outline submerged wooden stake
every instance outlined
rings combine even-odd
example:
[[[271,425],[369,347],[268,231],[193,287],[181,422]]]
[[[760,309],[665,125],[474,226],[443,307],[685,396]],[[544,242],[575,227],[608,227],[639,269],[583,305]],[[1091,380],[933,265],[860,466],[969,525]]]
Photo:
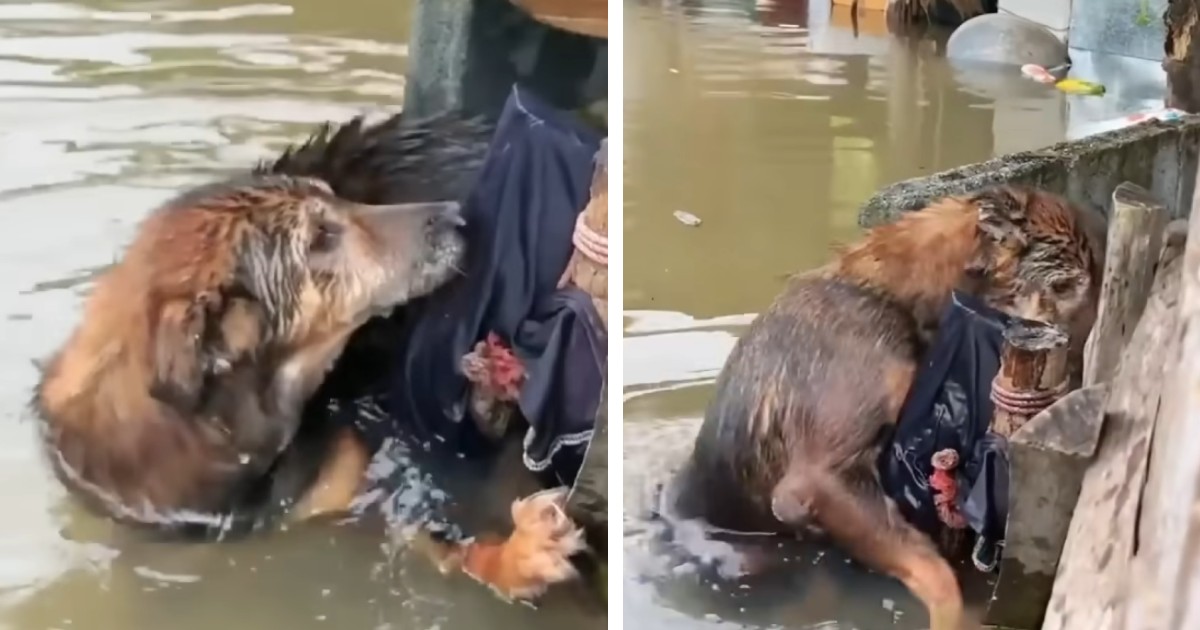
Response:
[[[607,265],[597,263],[576,249],[568,263],[564,277],[564,282],[569,282],[590,294],[602,321],[607,329],[607,300],[608,284]],[[593,232],[606,238],[608,225],[607,172],[607,140],[605,140],[597,154],[591,190],[591,198],[583,213],[584,224]]]
[[[1147,190],[1129,182],[1123,182],[1112,192],[1113,215],[1110,219],[1103,273],[1096,319],[1086,343],[1083,362],[1084,371],[1083,384],[1087,386],[1112,380],[1127,342],[1136,327],[1148,300],[1168,216],[1166,207]]]
[[[607,512],[609,452],[607,448],[608,419],[607,408],[607,382],[602,388],[593,434],[567,501],[567,513],[585,527],[592,545],[607,558],[606,533],[608,529]],[[585,255],[577,249],[570,259],[561,283],[570,283],[589,293],[603,324],[607,329],[607,299],[608,285],[607,264],[601,264]],[[607,139],[597,153],[590,200],[583,212],[583,222],[591,231],[606,238],[608,225],[607,178]],[[606,583],[601,579],[600,585],[606,588]]]
[[[1019,321],[1005,331],[1005,341],[1001,355],[1001,366],[993,382],[992,397],[995,408],[991,428],[1000,435],[1010,437],[1035,415],[1065,394],[1069,375],[1067,367],[1068,335],[1057,327],[1039,322]]]

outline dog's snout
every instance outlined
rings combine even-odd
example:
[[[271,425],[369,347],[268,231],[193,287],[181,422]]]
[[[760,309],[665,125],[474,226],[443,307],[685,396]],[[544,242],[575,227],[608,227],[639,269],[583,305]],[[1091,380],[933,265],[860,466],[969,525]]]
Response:
[[[461,207],[458,203],[450,202],[438,204],[433,208],[430,222],[435,225],[442,226],[463,227],[466,223],[462,215]]]
[[[458,202],[422,202],[379,206],[360,206],[356,214],[375,236],[383,242],[399,246],[406,245],[411,238],[417,238],[429,228],[445,228],[464,225]]]

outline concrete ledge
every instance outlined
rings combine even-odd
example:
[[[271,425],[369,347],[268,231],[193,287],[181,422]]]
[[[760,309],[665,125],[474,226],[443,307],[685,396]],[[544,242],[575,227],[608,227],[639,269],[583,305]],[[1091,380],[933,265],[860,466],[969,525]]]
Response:
[[[1190,207],[1200,146],[1200,116],[1191,116],[1182,120],[1169,122],[1153,121],[1072,141],[1055,144],[1044,149],[1010,154],[925,177],[902,181],[883,189],[865,203],[860,211],[859,224],[868,227],[893,220],[902,212],[919,209],[938,197],[966,194],[986,187],[1007,184],[1026,185],[1061,194],[1081,205],[1089,205],[1109,215],[1112,191],[1122,182],[1129,181],[1147,189],[1166,203],[1174,218],[1183,217]]]

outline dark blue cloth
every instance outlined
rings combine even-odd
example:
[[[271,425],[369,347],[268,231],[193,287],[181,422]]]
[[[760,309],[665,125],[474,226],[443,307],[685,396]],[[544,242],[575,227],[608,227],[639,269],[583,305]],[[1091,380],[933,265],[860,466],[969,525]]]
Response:
[[[528,372],[519,400],[520,412],[532,427],[526,437],[525,463],[533,470],[551,470],[563,483],[572,483],[594,425],[606,363],[606,335],[590,299],[581,290],[555,288],[573,251],[571,238],[577,216],[589,200],[594,161],[602,137],[574,117],[539,101],[527,92],[514,88],[502,113],[478,179],[463,206],[468,251],[463,278],[423,301],[409,315],[407,340],[388,396],[394,418],[469,453],[483,442],[468,416],[468,382],[459,369],[461,358],[492,331],[514,350]]]
[[[955,292],[940,320],[938,332],[917,373],[889,445],[881,455],[880,469],[883,486],[908,521],[931,535],[941,528],[928,481],[933,471],[932,455],[949,447],[959,452],[959,465],[956,472],[960,488],[959,505],[969,525],[988,548],[1003,538],[1007,514],[1008,462],[1006,440],[988,430],[993,414],[990,385],[999,369],[1004,330],[1013,320],[970,295]]]

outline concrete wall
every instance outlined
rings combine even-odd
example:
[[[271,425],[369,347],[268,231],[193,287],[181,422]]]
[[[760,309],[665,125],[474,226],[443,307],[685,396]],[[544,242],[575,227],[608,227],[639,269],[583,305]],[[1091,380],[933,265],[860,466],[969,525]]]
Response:
[[[1010,183],[1031,186],[1062,194],[1073,201],[1110,213],[1111,193],[1122,181],[1130,181],[1146,188],[1165,201],[1175,217],[1187,216],[1194,188],[1200,140],[1200,116],[1192,116],[1183,120],[1166,123],[1155,121],[1055,145],[1043,149],[1010,154],[926,177],[902,181],[883,189],[865,203],[860,212],[860,225],[869,226],[892,220],[902,212],[921,208],[934,199],[942,196],[964,194],[990,186]]]
[[[1168,0],[1147,0],[1144,12],[1141,0],[1074,0],[1070,15],[1069,44],[1072,48],[1161,61],[1164,55],[1165,29],[1163,18]],[[1062,2],[1068,0],[1023,0],[1029,2]]]
[[[999,0],[999,12],[1007,13],[1036,22],[1048,28],[1062,41],[1066,41],[1070,24],[1073,1],[1077,3],[1084,3],[1088,0]]]
[[[1160,61],[1163,57],[1165,30],[1162,19],[1168,0],[1147,0],[1146,11],[1142,11],[1142,0],[999,0],[999,10],[1041,24],[1053,32],[1059,39],[1068,43],[1070,48]]]

